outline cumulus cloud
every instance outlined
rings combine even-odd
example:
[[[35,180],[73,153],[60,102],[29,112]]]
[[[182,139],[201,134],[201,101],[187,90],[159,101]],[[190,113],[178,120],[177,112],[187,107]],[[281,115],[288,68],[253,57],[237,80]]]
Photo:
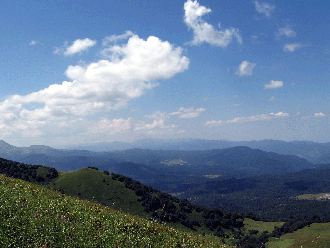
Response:
[[[106,119],[103,119],[94,124],[91,128],[91,132],[95,134],[102,134],[106,135],[117,134],[123,134],[127,133],[131,134],[135,133],[136,134],[147,134],[161,132],[182,132],[183,130],[178,129],[177,125],[170,124],[166,124],[166,119],[155,119],[150,122],[146,122],[141,120],[136,120],[130,117],[127,119],[122,118],[110,120]]]
[[[97,122],[96,125],[93,125],[92,132],[93,133],[108,133],[112,134],[116,133],[120,133],[124,131],[128,130],[132,128],[132,120],[133,119],[129,118],[126,120],[121,118],[117,119],[109,120],[105,118],[103,118],[103,119]]]
[[[270,84],[265,84],[265,89],[275,89],[283,87],[284,83],[281,81],[276,81],[272,80],[271,79]]]
[[[283,50],[285,52],[293,52],[297,49],[298,49],[302,47],[302,44],[298,43],[291,43],[293,44],[288,44],[284,45]]]
[[[97,41],[86,38],[84,39],[78,39],[71,44],[73,45],[68,46],[68,42],[67,41],[65,42],[63,47],[58,48],[56,47],[54,51],[54,54],[59,54],[63,53],[66,56],[71,56],[78,53],[81,53],[96,45],[97,43]]]
[[[254,1],[255,8],[258,13],[262,14],[266,17],[270,18],[271,16],[271,14],[275,9],[276,8],[275,5],[271,5],[271,4],[265,2],[263,3],[259,3],[258,1]]]
[[[194,33],[194,38],[191,44],[194,45],[199,45],[203,43],[209,43],[209,44],[221,47],[227,47],[234,37],[238,40],[239,43],[242,43],[242,39],[239,30],[235,28],[221,29],[220,24],[219,25],[219,29],[214,28],[214,26],[208,23],[202,19],[203,16],[211,12],[211,9],[201,6],[197,0],[194,1],[188,0],[184,5],[185,14],[184,21],[188,27],[192,29]]]
[[[66,50],[64,53],[65,56],[69,56],[73,55],[77,53],[82,53],[80,52],[86,51],[90,48],[96,45],[97,42],[95,40],[91,40],[87,38],[82,40],[80,39],[76,39],[78,40],[74,41],[72,45],[66,48]]]
[[[205,125],[210,127],[224,125],[222,124],[235,123],[252,122],[269,120],[288,117],[291,116],[287,113],[279,112],[278,113],[274,113],[258,115],[246,117],[238,117],[231,120],[223,121],[222,120],[216,121],[215,120],[206,122]]]
[[[296,33],[290,26],[286,26],[286,27],[279,28],[277,32],[276,33],[276,37],[278,38],[282,38],[280,37],[284,36],[288,38],[296,37]]]
[[[156,80],[168,79],[175,75],[188,69],[189,63],[189,59],[182,55],[182,49],[179,47],[175,47],[168,42],[152,36],[145,40],[141,39],[136,35],[132,35],[125,44],[108,46],[109,59],[104,59],[85,66],[69,66],[65,73],[71,81],[65,81],[59,84],[54,84],[42,90],[25,95],[14,95],[0,103],[0,115],[12,113],[6,117],[8,122],[10,118],[16,121],[8,124],[0,119],[0,128],[2,127],[3,132],[11,133],[27,130],[39,129],[39,127],[53,123],[60,123],[83,116],[89,116],[102,111],[110,111],[125,107],[128,101],[140,97],[148,90],[157,86]],[[36,103],[41,106],[34,109],[27,108],[27,105]],[[14,129],[11,124],[15,124]],[[37,123],[35,127],[32,126]]]
[[[158,128],[162,129],[171,127],[173,128],[177,127],[175,125],[169,126],[165,126],[165,120],[161,119],[157,120],[155,120],[151,123],[146,123],[141,121],[139,124],[138,123],[134,129],[134,130],[138,131],[143,130],[149,130],[160,129]]]
[[[247,61],[243,61],[240,65],[236,73],[237,74],[240,76],[248,76],[252,75],[253,71],[253,69],[256,65],[256,63],[252,63]]]
[[[326,115],[321,112],[319,113],[315,113],[314,116],[316,118],[325,117]]]

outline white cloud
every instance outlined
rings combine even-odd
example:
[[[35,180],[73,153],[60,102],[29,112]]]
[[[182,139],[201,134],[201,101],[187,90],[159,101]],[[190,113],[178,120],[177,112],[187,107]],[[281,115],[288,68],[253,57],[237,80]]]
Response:
[[[152,123],[148,124],[144,123],[146,122],[139,122],[141,123],[137,125],[137,126],[133,129],[138,131],[141,130],[150,130],[160,128],[164,128],[165,126],[164,124],[165,120],[159,119],[160,120],[154,120]]]
[[[133,119],[129,118],[127,120],[120,118],[121,119],[116,119],[110,120],[103,118],[103,119],[97,122],[96,125],[93,125],[92,128],[91,132],[94,133],[109,133],[111,134],[125,132],[123,131],[130,130],[132,127],[132,120]]]
[[[275,97],[273,96],[271,96],[268,101],[270,102],[275,100]]]
[[[38,41],[34,40],[33,40],[28,44],[31,46],[38,44]]]
[[[120,35],[113,35],[106,37],[103,41],[103,45],[106,46],[110,44],[111,43],[113,43],[117,42],[121,40],[125,40],[134,35],[134,33],[130,31],[126,31],[124,34]]]
[[[284,83],[281,81],[276,81],[272,80],[271,79],[270,84],[265,84],[265,89],[274,89],[283,87]]]
[[[301,119],[306,119],[307,120],[313,118],[322,118],[327,116],[323,113],[321,112],[319,113],[315,113],[314,115],[308,116],[302,116]]]
[[[137,35],[133,35],[125,44],[107,47],[109,56],[116,59],[104,59],[94,63],[84,66],[69,66],[65,73],[71,81],[65,81],[59,84],[54,84],[42,90],[24,96],[16,95],[10,96],[4,101],[0,103],[0,115],[11,113],[13,114],[7,116],[6,122],[0,119],[0,126],[2,133],[21,133],[24,131],[38,134],[38,130],[44,127],[78,119],[81,116],[89,116],[102,111],[110,111],[125,107],[128,101],[142,96],[147,90],[157,86],[156,80],[161,80],[170,78],[176,74],[185,71],[189,65],[189,59],[182,55],[182,49],[179,47],[175,47],[166,41],[162,41],[156,37],[151,36],[146,40],[140,39]],[[36,103],[41,106],[32,109],[25,106],[32,103]]]
[[[188,0],[184,5],[185,14],[184,21],[188,27],[192,29],[194,33],[194,38],[191,44],[194,45],[199,45],[203,43],[209,43],[209,44],[221,47],[227,47],[229,43],[231,43],[233,37],[236,37],[239,43],[242,43],[242,39],[239,30],[235,28],[225,29],[221,29],[218,30],[214,28],[214,26],[208,23],[202,19],[203,16],[211,12],[211,9],[205,7],[200,5],[197,0],[194,1]],[[218,27],[220,28],[220,23]]]
[[[237,74],[241,76],[247,76],[252,75],[253,71],[253,69],[256,65],[256,63],[252,63],[247,61],[243,61],[240,65],[236,73]]]
[[[314,116],[316,118],[323,117],[327,116],[321,112],[319,113],[315,113]]]
[[[206,122],[205,125],[210,127],[224,125],[222,124],[235,123],[252,122],[259,121],[270,120],[280,118],[288,117],[291,116],[287,113],[279,112],[278,113],[274,113],[258,115],[246,117],[238,117],[231,120],[223,121],[222,120],[216,121],[215,120]]]
[[[141,120],[137,120],[130,117],[127,119],[122,119],[122,118],[110,120],[106,119],[103,119],[95,123],[94,124],[90,123],[91,128],[90,129],[92,133],[97,134],[111,135],[112,134],[128,134],[130,135],[149,134],[174,133],[181,133],[185,131],[180,129],[176,125],[170,124],[166,124],[167,118],[160,118],[162,117],[156,113],[161,113],[157,111],[154,115],[147,116],[150,120],[152,117],[156,117],[150,122],[146,122]]]
[[[271,4],[265,2],[260,4],[258,1],[254,1],[256,11],[261,14],[263,14],[267,17],[270,18],[271,16],[271,14],[275,9],[276,8],[275,5],[271,5]]]
[[[282,38],[280,37],[284,36],[289,38],[296,37],[296,33],[288,24],[288,26],[280,28],[278,30],[276,33],[276,37],[278,38]]]
[[[194,118],[198,117],[207,110],[203,108],[194,109],[196,108],[186,108],[182,107],[177,110],[179,111],[172,112],[170,113],[158,111],[150,115],[144,116],[150,119],[160,119],[167,120],[171,118],[173,116],[178,116],[178,117],[183,119]]]
[[[90,48],[96,45],[97,42],[95,40],[91,40],[87,38],[82,40],[80,39],[76,39],[78,40],[74,41],[72,45],[66,48],[66,50],[64,53],[65,56],[69,56],[73,55],[77,53],[82,53],[80,52],[86,51]]]
[[[283,47],[283,51],[286,52],[293,52],[297,49],[301,48],[302,46],[302,44],[298,43],[293,43],[291,44],[287,44]]]
[[[159,120],[153,120],[153,122],[151,123],[146,123],[143,121],[138,121],[135,126],[133,130],[135,133],[140,134],[152,134],[156,135],[167,134],[178,134],[186,132],[184,131],[186,130],[178,129],[178,126],[173,124],[167,125],[165,124],[165,120],[161,119],[157,119]]]
[[[199,116],[204,112],[207,110],[203,108],[199,108],[197,109],[191,108],[187,109],[183,107],[182,107],[176,112],[169,113],[169,115],[176,115],[180,117],[178,118],[195,118]]]

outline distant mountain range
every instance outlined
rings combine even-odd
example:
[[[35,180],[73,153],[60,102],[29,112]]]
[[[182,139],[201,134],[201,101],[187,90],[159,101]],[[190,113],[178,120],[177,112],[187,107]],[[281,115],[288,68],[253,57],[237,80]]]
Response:
[[[132,149],[119,151],[95,152],[84,150],[70,150],[56,149],[45,146],[15,147],[1,140],[0,145],[0,156],[4,158],[28,164],[36,164],[53,167],[61,171],[71,171],[90,166],[98,167],[101,170],[106,170],[132,177],[137,180],[146,179],[154,179],[162,177],[169,177],[173,178],[178,177],[212,175],[217,175],[223,178],[229,178],[234,177],[239,178],[267,174],[273,175],[281,173],[285,173],[299,171],[314,168],[315,165],[303,158],[292,155],[286,155],[263,151],[259,149],[253,149],[246,146],[240,146],[222,149],[204,150],[166,150]]]
[[[245,146],[240,146],[231,148],[208,150],[186,151],[134,149],[110,152],[115,160],[124,159],[127,161],[139,164],[143,164],[151,168],[166,172],[171,171],[178,175],[194,175],[194,176],[207,174],[220,175],[223,177],[242,177],[265,174],[277,174],[298,171],[313,168],[314,165],[306,160],[293,155],[283,155],[250,148]]]
[[[201,139],[172,139],[168,140],[162,139],[142,139],[131,143],[119,142],[107,142],[68,147],[70,149],[87,150],[100,152],[104,151],[123,150],[138,148],[142,149],[161,150],[204,150],[221,149],[239,146],[246,146],[254,149],[258,149],[269,152],[273,152],[286,155],[295,155],[304,158],[310,162],[317,164],[325,164],[330,163],[330,142],[326,143],[321,143],[306,141],[296,141],[288,142],[277,140],[246,141],[207,140]]]

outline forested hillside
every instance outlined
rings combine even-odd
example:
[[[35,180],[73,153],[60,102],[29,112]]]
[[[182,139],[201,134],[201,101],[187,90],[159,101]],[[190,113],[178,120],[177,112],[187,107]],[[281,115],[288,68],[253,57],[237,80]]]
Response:
[[[181,185],[178,181],[166,181],[155,183],[154,187],[173,192],[174,187],[173,184],[178,184],[177,189],[179,190],[177,194],[179,197],[188,198],[192,203],[203,204],[214,207],[224,208],[229,210],[246,214],[253,213],[258,219],[269,220],[281,220],[286,221],[292,218],[297,218],[302,219],[308,216],[318,215],[322,218],[327,218],[330,214],[330,200],[297,200],[296,196],[304,194],[309,194],[330,193],[330,169],[327,168],[323,169],[314,169],[282,175],[272,176],[268,175],[262,176],[239,179],[232,178],[223,180],[219,178],[199,180],[199,184],[187,181],[185,185]],[[189,189],[191,190],[179,191],[182,189]]]
[[[312,215],[308,213],[303,217],[298,214],[292,215],[285,223],[273,224],[273,222],[254,222],[248,217],[258,221],[258,217],[253,214],[238,214],[222,209],[208,208],[201,205],[194,205],[187,200],[178,198],[145,185],[128,177],[106,171],[100,171],[95,167],[91,167],[72,172],[58,172],[54,169],[41,166],[34,166],[22,164],[7,160],[2,160],[1,168],[3,172],[12,177],[22,178],[48,187],[56,190],[54,194],[67,201],[71,201],[69,195],[111,207],[113,209],[143,217],[142,223],[146,223],[147,219],[155,221],[162,225],[166,224],[176,229],[206,237],[201,242],[216,242],[207,247],[219,247],[225,243],[239,247],[267,247],[268,242],[273,243],[287,233],[291,233],[315,223],[325,223],[330,221],[328,216],[319,214],[317,205],[313,204],[316,214]],[[16,216],[16,212],[9,208],[11,203],[2,206],[2,217],[8,220],[24,215],[25,207],[37,205],[38,209],[31,208],[35,213],[33,218],[18,219],[19,228],[11,224],[10,228],[5,227],[6,221],[2,221],[0,231],[9,237],[19,230],[21,234],[13,241],[19,244],[29,244],[29,242],[48,244],[55,248],[59,244],[69,247],[73,247],[80,242],[84,242],[91,247],[103,242],[105,248],[110,243],[99,237],[97,241],[86,237],[78,239],[74,231],[66,232],[60,235],[49,236],[45,235],[46,239],[36,237],[31,238],[35,232],[43,233],[38,228],[26,229],[26,227],[37,222],[40,215],[46,217],[46,226],[55,223],[55,229],[61,228],[70,229],[59,224],[52,219],[53,213],[62,211],[64,214],[57,213],[57,217],[68,217],[68,225],[76,218],[75,210],[58,210],[56,206],[49,211],[46,206],[39,208],[45,203],[39,203],[45,198],[49,202],[47,191],[41,190],[36,186],[38,197],[33,199],[28,194],[19,193],[20,197],[15,200],[17,206],[22,206]],[[24,189],[21,183],[3,175],[2,180],[4,184],[1,193],[3,198],[11,199],[8,195],[17,193],[11,191],[12,185],[16,185],[13,189]],[[300,189],[302,184],[300,180],[298,185],[285,183],[288,187]],[[81,226],[80,233],[89,236],[85,229]],[[141,224],[133,229],[139,232],[144,224]],[[302,180],[306,174],[300,172],[299,176]],[[8,244],[6,239],[2,239],[2,245]],[[153,239],[151,242],[161,243],[162,241]],[[104,225],[106,221],[100,219],[100,224]],[[176,247],[184,247],[188,244],[184,243]],[[100,232],[103,237],[110,237],[104,233]],[[293,213],[298,213],[299,209],[294,209]],[[195,243],[191,243],[190,247],[195,247]],[[324,179],[328,178],[324,172]],[[118,240],[118,244],[125,241]],[[40,201],[32,204],[34,200]],[[225,185],[230,185],[229,180]],[[84,214],[89,217],[89,212]],[[30,213],[31,207],[29,210],[25,213]],[[268,226],[265,231],[264,226]]]

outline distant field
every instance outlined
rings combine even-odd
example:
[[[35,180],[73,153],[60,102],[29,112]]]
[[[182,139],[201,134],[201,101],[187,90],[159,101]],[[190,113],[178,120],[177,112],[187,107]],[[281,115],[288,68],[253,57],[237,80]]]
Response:
[[[306,227],[297,231],[293,233],[286,234],[277,239],[273,238],[266,244],[266,248],[315,248],[323,248],[330,247],[330,223],[323,223],[319,224],[315,223],[310,226],[311,227]]]
[[[269,222],[255,221],[251,219],[246,218],[245,220],[244,218],[244,224],[245,230],[257,230],[261,233],[262,232],[267,231],[270,233],[273,231],[275,226],[281,227],[284,223],[285,222]]]
[[[320,193],[318,194],[305,194],[294,197],[299,200],[330,200],[330,193]]]

